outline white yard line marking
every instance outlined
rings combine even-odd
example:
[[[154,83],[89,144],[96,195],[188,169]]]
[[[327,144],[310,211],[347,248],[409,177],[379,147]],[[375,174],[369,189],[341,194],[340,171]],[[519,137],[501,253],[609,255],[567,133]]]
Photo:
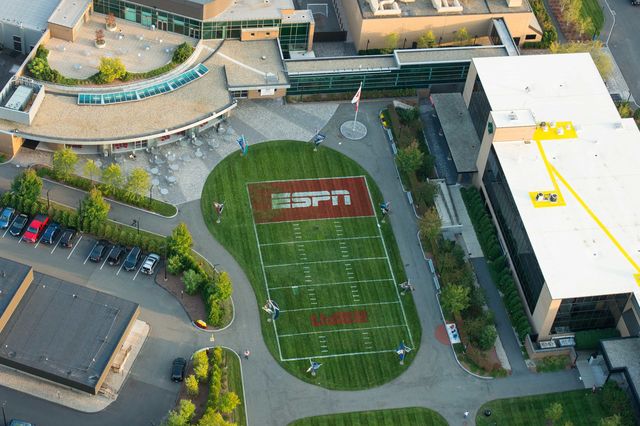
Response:
[[[256,223],[252,214],[252,222],[257,245],[260,262],[266,291],[268,300],[271,300],[270,291],[267,278],[262,252],[260,245],[260,241],[257,230]],[[283,359],[282,352],[280,343],[279,339],[280,339],[277,328],[276,321],[271,321],[273,325],[276,337],[276,341],[281,362]],[[249,201],[249,206],[253,212],[253,209],[248,184],[245,184],[246,191]]]
[[[377,260],[381,260],[388,259],[385,257],[371,257],[367,258],[359,258],[343,259],[327,260],[308,262],[298,262],[294,263],[282,264],[264,265],[264,268],[281,267],[305,265],[324,263],[338,263],[348,261],[362,261]]]
[[[334,218],[313,218],[311,219],[299,219],[287,221],[267,222],[254,223],[256,226],[263,225],[284,224],[285,223],[299,222],[322,221],[332,220]],[[372,218],[376,217],[374,213],[370,215],[365,215],[351,216],[345,218],[347,219],[368,218]]]
[[[366,355],[397,352],[395,349],[389,349],[387,350],[369,351],[365,351],[346,353],[342,354],[320,355],[311,355],[303,357],[295,358],[287,358],[282,360],[283,362],[294,361],[299,361],[303,360],[307,361],[312,358],[313,359],[333,358],[351,356]]]
[[[309,285],[298,285],[295,287],[318,287],[325,286],[342,285],[346,284],[367,283],[374,283],[388,281],[395,281],[390,278],[385,278],[383,279],[362,280],[356,281],[346,281],[327,283],[321,283]],[[269,289],[274,290],[290,289],[294,286],[280,286],[276,287],[272,287]]]
[[[93,250],[98,244],[97,240],[94,245],[85,259],[83,263],[83,264],[87,264],[86,263],[88,260],[91,254],[91,253]]]
[[[344,329],[330,330],[307,332],[296,333],[282,334],[278,337],[292,337],[297,336],[318,334],[335,333],[347,332],[356,331],[362,331],[380,329],[395,328],[402,327],[406,326],[403,324],[399,324],[395,325],[390,325],[369,327],[355,328]]]
[[[404,307],[401,301],[401,297],[397,285],[394,286],[401,309],[406,328],[408,333],[410,342],[412,347],[414,347],[414,343],[412,335],[405,312]],[[379,223],[377,223],[378,232],[380,236],[385,252],[387,260],[387,264],[392,277],[395,284],[397,282],[389,257],[388,250],[382,234],[381,228]],[[375,212],[375,207],[371,193],[368,183],[365,178],[365,182],[371,203],[373,211]],[[376,222],[378,222],[377,217],[376,218]]]
[[[262,243],[261,246],[285,245],[292,244],[314,243],[321,242],[327,242],[349,240],[375,239],[381,238],[377,235],[375,236],[349,237],[339,238],[334,238],[315,240],[293,241],[287,241],[271,243]]]
[[[73,247],[68,256],[67,255],[67,259],[69,259],[78,246],[80,242],[83,237],[82,235],[81,235],[76,243]],[[85,262],[86,264],[86,261]]]
[[[389,302],[377,302],[361,304],[336,305],[332,305],[316,307],[292,309],[280,310],[281,313],[288,312],[293,312],[313,310],[320,308],[325,309],[347,308],[354,307],[374,306],[383,305],[398,304],[402,302],[398,301],[391,301]]]

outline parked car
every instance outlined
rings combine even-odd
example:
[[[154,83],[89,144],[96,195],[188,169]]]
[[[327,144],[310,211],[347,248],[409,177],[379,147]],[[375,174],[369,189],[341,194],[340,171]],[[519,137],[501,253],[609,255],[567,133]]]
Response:
[[[117,245],[113,247],[109,254],[107,261],[111,266],[119,265],[126,252],[125,248]]]
[[[8,426],[37,426],[33,423],[31,423],[26,421],[14,419],[12,419],[9,424]]]
[[[107,253],[109,243],[104,240],[99,240],[94,246],[90,254],[89,259],[93,262],[100,262],[104,257]]]
[[[123,266],[125,270],[130,271],[134,271],[142,254],[142,250],[136,246],[131,249],[128,254],[126,258]]]
[[[75,238],[77,233],[76,229],[71,228],[67,228],[62,234],[62,235],[60,239],[60,244],[62,247],[69,248],[73,247]]]
[[[8,228],[12,221],[15,216],[15,209],[14,209],[10,207],[5,207],[0,215],[0,229],[4,229]]]
[[[9,231],[9,232],[12,236],[19,237],[22,233],[28,221],[28,216],[25,214],[20,214],[13,222],[13,223]]]
[[[179,357],[174,360],[172,364],[171,375],[171,380],[175,382],[182,382],[184,379],[187,362],[184,358]]]
[[[46,244],[52,244],[56,241],[62,230],[60,224],[53,222],[47,227],[42,236],[41,241]]]
[[[38,240],[40,236],[45,229],[49,221],[49,217],[45,215],[37,214],[31,221],[27,229],[22,238],[24,241],[34,243]]]
[[[159,255],[158,255],[154,253],[150,253],[145,259],[141,268],[142,273],[150,275],[154,273],[156,267],[159,262],[160,258]]]

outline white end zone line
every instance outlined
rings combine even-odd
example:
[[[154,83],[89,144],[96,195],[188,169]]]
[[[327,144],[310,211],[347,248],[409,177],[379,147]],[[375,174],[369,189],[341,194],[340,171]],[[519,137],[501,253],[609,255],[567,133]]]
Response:
[[[271,290],[292,289],[296,287],[300,288],[311,287],[315,287],[328,286],[349,284],[368,283],[380,282],[389,281],[395,281],[391,278],[385,278],[383,279],[377,279],[354,281],[346,281],[329,283],[309,284],[302,284],[298,285],[286,286],[270,287],[270,291]]]
[[[308,262],[300,262],[284,264],[263,265],[264,268],[281,267],[295,266],[302,265],[318,264],[323,263],[335,263],[356,261],[360,261],[379,260],[388,259],[385,257],[371,257],[367,258],[351,258],[343,259],[327,260]]]
[[[314,240],[306,240],[290,241],[270,243],[263,243],[259,245],[263,246],[286,245],[297,244],[314,243],[336,241],[356,240],[367,239],[379,239],[380,237],[378,234],[373,236],[348,237],[341,238],[337,238]],[[277,222],[270,222],[273,223],[279,223]]]
[[[395,284],[397,282],[393,268],[390,262],[389,254],[384,237],[382,233],[381,228],[376,215],[376,221],[378,229],[378,232],[382,240],[387,260],[388,267],[391,274]],[[405,324],[409,337],[411,346],[414,347],[414,343],[411,331],[408,322],[400,294],[397,285],[394,285],[403,316]],[[372,207],[375,213],[375,207],[368,183],[365,178],[366,186]]]
[[[363,178],[366,182],[366,175],[355,175],[353,176],[330,177],[320,178],[309,178],[293,179],[279,180],[261,181],[257,181],[247,182],[246,185],[255,184],[267,183],[286,182],[300,181],[317,180],[335,180],[339,179],[358,178]]]
[[[346,308],[352,307],[371,306],[397,304],[401,301],[391,301],[389,302],[380,302],[360,304],[339,305],[331,306],[320,306],[305,308],[282,310],[279,312],[291,312],[304,311],[322,309]]]
[[[389,325],[369,327],[354,328],[329,330],[318,331],[308,332],[292,333],[284,334],[280,335],[280,337],[293,337],[298,336],[318,334],[333,333],[337,333],[355,331],[365,331],[369,330],[405,327],[405,324],[398,324],[396,325]]]
[[[265,222],[257,223],[254,222],[254,225],[269,225],[286,223],[299,222],[319,221],[334,220],[337,218],[333,217],[331,218],[321,218],[305,219],[301,219],[282,221]],[[345,219],[368,218],[376,218],[375,210],[372,215],[357,215],[339,218],[341,219]]]
[[[264,280],[267,297],[270,301],[270,296],[268,283],[261,250],[259,238],[253,214],[253,208],[251,200],[250,192],[248,188],[248,184],[245,184],[245,188],[249,199],[249,205],[252,212],[252,223],[258,249],[259,257]],[[276,341],[281,362],[283,359],[282,352],[277,329],[276,321],[271,321],[273,325],[276,338]]]

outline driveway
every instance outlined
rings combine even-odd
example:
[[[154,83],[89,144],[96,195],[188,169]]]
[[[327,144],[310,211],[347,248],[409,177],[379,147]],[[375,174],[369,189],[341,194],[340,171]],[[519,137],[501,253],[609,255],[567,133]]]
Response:
[[[640,99],[640,79],[638,73],[640,69],[640,6],[632,6],[630,0],[600,0],[605,8],[605,22],[601,38],[606,41],[606,37],[612,22],[612,18],[605,4],[606,1],[615,13],[615,25],[609,41],[609,47],[630,89],[632,95],[635,100]]]

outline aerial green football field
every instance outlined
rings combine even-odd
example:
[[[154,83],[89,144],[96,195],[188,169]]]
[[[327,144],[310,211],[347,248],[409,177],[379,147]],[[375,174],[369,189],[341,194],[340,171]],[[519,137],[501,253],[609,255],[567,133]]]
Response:
[[[421,334],[411,293],[403,295],[397,286],[406,279],[391,228],[378,217],[378,204],[383,200],[375,183],[358,164],[338,152],[323,147],[315,153],[311,145],[287,140],[251,146],[245,158],[236,153],[223,160],[213,171],[205,184],[201,207],[208,228],[242,266],[249,278],[256,294],[265,341],[273,355],[287,371],[306,381],[333,389],[360,389],[381,384],[394,378],[408,367],[420,342]],[[276,302],[280,310],[278,318],[271,322],[269,314],[261,309],[268,299]],[[412,349],[401,366],[396,350],[401,343]],[[226,204],[219,225],[212,207],[214,201]],[[315,378],[306,372],[311,360],[322,364]],[[341,189],[344,182],[350,191],[333,190],[331,185]],[[286,196],[284,209],[280,205],[283,199],[268,198]],[[259,191],[266,192],[266,199],[261,201]],[[312,194],[307,200],[302,194]]]

